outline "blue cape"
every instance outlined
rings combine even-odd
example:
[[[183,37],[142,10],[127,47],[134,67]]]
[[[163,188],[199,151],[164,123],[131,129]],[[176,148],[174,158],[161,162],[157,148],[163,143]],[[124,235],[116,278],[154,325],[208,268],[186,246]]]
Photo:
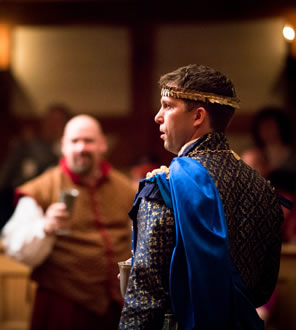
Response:
[[[246,289],[240,278],[239,274],[232,262],[229,252],[229,245],[227,233],[227,224],[222,203],[218,192],[212,178],[204,167],[194,159],[186,157],[178,157],[173,160],[170,167],[169,181],[164,172],[144,181],[156,182],[160,190],[167,207],[173,209],[176,229],[176,243],[171,260],[170,275],[170,293],[172,306],[178,322],[180,329],[192,329],[196,327],[201,330],[264,330],[264,323],[259,317],[253,305],[247,296]]]

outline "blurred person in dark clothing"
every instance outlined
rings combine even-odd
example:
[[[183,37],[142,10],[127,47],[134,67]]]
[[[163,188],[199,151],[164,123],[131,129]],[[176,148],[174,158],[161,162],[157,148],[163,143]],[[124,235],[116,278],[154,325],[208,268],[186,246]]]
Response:
[[[245,150],[242,154],[242,158],[246,163],[257,171],[273,184],[279,194],[294,203],[291,209],[283,207],[285,219],[283,226],[283,241],[290,242],[296,240],[296,208],[295,204],[296,186],[296,155],[293,143],[294,139],[293,123],[288,115],[283,109],[276,107],[264,107],[256,113],[253,120],[251,133],[254,144],[252,148]]]
[[[22,136],[16,143],[10,151],[0,170],[0,189],[13,188],[39,175],[47,169],[58,164],[60,156],[60,142],[65,124],[71,117],[71,113],[67,106],[60,104],[51,104],[46,110],[45,114],[42,118],[40,128],[37,134],[33,131],[31,127],[24,127],[22,131]]]
[[[252,132],[252,136],[254,141],[255,147],[261,151],[265,158],[268,169],[267,177],[273,172],[279,170],[291,173],[296,173],[296,156],[294,146],[294,139],[293,124],[287,113],[280,108],[274,107],[265,107],[256,114],[253,121]]]

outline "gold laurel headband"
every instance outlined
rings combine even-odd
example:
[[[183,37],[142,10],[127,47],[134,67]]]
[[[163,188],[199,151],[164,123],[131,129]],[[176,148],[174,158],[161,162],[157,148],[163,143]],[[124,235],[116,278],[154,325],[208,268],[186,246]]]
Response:
[[[230,106],[234,108],[239,108],[239,99],[232,97],[222,96],[215,94],[211,93],[201,92],[191,90],[187,90],[182,88],[170,87],[166,86],[161,88],[161,96],[178,98],[204,102],[217,103],[222,105],[226,105]]]

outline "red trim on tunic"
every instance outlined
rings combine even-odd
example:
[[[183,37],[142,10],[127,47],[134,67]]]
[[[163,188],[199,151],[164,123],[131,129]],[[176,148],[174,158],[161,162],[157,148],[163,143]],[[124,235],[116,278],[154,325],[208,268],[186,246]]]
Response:
[[[105,248],[105,255],[107,260],[109,277],[108,275],[108,291],[111,297],[116,300],[112,293],[113,293],[112,287],[113,281],[112,282],[113,275],[113,271],[115,262],[113,257],[113,253],[110,235],[104,226],[104,224],[101,220],[100,212],[98,206],[98,204],[95,198],[96,190],[107,178],[109,173],[111,169],[111,165],[105,161],[101,161],[99,165],[100,170],[101,174],[100,178],[96,181],[95,185],[90,186],[89,189],[90,198],[92,205],[93,212],[95,216],[95,219],[97,223],[97,227],[102,236],[104,242]],[[64,173],[69,176],[74,183],[78,185],[86,186],[81,180],[79,176],[71,171],[68,167],[65,158],[60,159],[60,165]]]
[[[91,186],[89,190],[91,201],[97,224],[97,227],[102,236],[104,242],[105,248],[105,255],[107,260],[109,276],[108,277],[108,289],[107,287],[110,297],[111,297],[116,300],[116,297],[113,297],[113,289],[112,291],[113,284],[113,280],[112,280],[114,272],[113,272],[115,261],[114,262],[112,247],[111,240],[110,236],[108,232],[104,227],[104,223],[101,221],[101,217],[97,202],[95,198],[95,187]]]
[[[13,200],[14,207],[16,207],[19,201],[22,197],[26,196],[30,197],[34,199],[33,197],[28,194],[23,193],[20,189],[16,188],[14,191],[14,195]]]
[[[66,160],[65,158],[62,158],[59,164],[62,169],[63,172],[71,179],[73,183],[78,184],[76,185],[86,186],[86,184],[82,182],[80,177],[76,174],[71,171],[67,165]],[[105,161],[101,161],[98,166],[99,166],[100,171],[101,175],[97,180],[95,184],[96,188],[97,187],[105,180],[109,173],[112,167],[111,168],[111,164]]]

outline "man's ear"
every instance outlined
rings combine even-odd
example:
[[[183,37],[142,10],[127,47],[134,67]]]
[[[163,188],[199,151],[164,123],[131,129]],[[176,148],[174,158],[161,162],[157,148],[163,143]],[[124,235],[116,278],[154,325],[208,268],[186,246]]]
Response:
[[[100,151],[102,154],[106,153],[108,149],[108,145],[106,136],[102,134],[100,137]]]
[[[199,127],[203,124],[204,124],[207,119],[208,115],[207,112],[204,107],[196,107],[198,108],[194,109],[194,127]]]
[[[63,135],[60,141],[60,151],[63,156],[64,153],[65,139],[65,138]]]

